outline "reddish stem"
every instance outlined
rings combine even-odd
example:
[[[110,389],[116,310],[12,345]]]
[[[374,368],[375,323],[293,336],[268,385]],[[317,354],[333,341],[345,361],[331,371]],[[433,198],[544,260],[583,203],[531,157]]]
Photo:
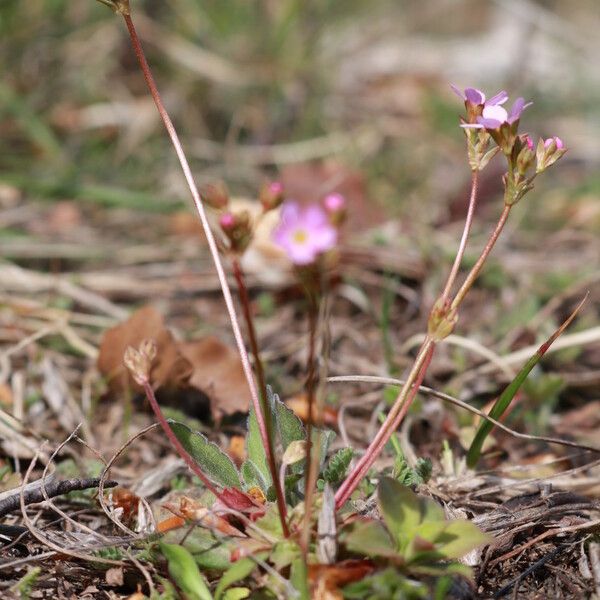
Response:
[[[348,500],[360,481],[365,477],[368,471],[385,446],[391,435],[399,426],[407,412],[422,383],[434,353],[435,343],[431,342],[422,349],[423,357],[419,367],[418,373],[408,393],[397,410],[390,413],[378,433],[353,471],[338,490],[336,494],[336,510],[340,509]]]
[[[284,489],[280,481],[274,455],[273,438],[273,427],[270,408],[267,399],[267,391],[263,365],[260,356],[258,343],[250,303],[248,292],[241,266],[237,258],[233,258],[232,262],[233,272],[237,283],[240,299],[247,328],[251,351],[254,357],[255,366],[261,398],[262,420],[257,413],[257,422],[263,421],[268,441],[265,450],[268,465],[276,495],[277,503],[284,536],[289,538],[289,531],[286,520],[287,510],[285,502]]]
[[[157,401],[152,387],[147,380],[143,385],[144,391],[147,398],[159,423],[164,431],[171,444],[193,472],[203,483],[209,491],[230,508],[235,509],[235,506],[231,506],[227,501],[227,498],[220,493],[194,460],[188,453],[174,433],[164,415]]]
[[[464,282],[451,303],[451,310],[456,309],[460,304],[473,284],[480,272],[487,258],[491,252],[497,240],[501,233],[508,218],[512,205],[505,204],[503,210],[494,230],[487,242],[480,256],[475,264],[472,268]]]
[[[472,172],[471,189],[468,210],[462,235],[457,253],[446,283],[441,296],[443,302],[448,300],[451,290],[458,273],[465,251],[473,220],[476,204],[478,188],[478,183],[479,171],[476,170]]]
[[[178,158],[203,228],[219,280],[228,314],[245,375],[251,395],[254,408],[256,412],[260,432],[264,447],[268,448],[268,436],[261,410],[259,397],[252,370],[238,321],[233,301],[227,280],[220,258],[218,248],[211,230],[205,210],[179,138],[172,122],[163,104],[132,20],[127,10],[122,13],[128,30],[133,48],[139,63],[149,90],[172,143]]]

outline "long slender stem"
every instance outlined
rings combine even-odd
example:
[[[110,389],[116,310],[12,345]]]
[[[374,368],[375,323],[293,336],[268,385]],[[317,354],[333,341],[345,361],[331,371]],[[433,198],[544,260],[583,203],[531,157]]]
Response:
[[[305,559],[307,558],[310,539],[310,533],[312,502],[316,480],[315,464],[312,458],[315,451],[313,447],[313,423],[315,418],[314,411],[317,373],[315,363],[318,314],[318,301],[309,290],[308,295],[310,305],[309,310],[309,337],[308,372],[306,386],[308,409],[307,413],[306,444],[305,501],[305,510],[303,526],[300,543]]]
[[[509,215],[512,205],[505,204],[503,210],[494,230],[490,236],[480,256],[468,275],[466,279],[452,301],[450,309],[456,309],[460,304],[478,276],[486,260],[493,248],[504,227]]]
[[[467,214],[463,231],[455,259],[443,291],[441,297],[444,302],[448,300],[451,290],[460,268],[466,247],[473,220],[477,199],[479,171],[472,171],[471,188],[470,196]]]
[[[340,508],[347,500],[373,464],[381,451],[401,421],[413,397],[411,391],[416,381],[419,381],[416,390],[424,378],[426,369],[430,362],[435,344],[430,338],[426,338],[416,358],[412,368],[387,417],[363,456],[358,462],[353,470],[337,491],[335,496],[336,508]]]
[[[238,321],[234,304],[215,240],[197,187],[179,138],[172,122],[163,104],[132,20],[129,14],[125,13],[123,15],[130,37],[132,45],[152,97],[169,136],[178,158],[203,228],[218,277],[231,325],[256,414],[263,443],[266,449],[268,445],[268,437],[264,421],[260,409],[260,401],[254,377]]]
[[[240,299],[247,328],[251,351],[253,355],[261,399],[261,408],[268,441],[265,450],[268,464],[275,491],[278,508],[283,532],[285,537],[289,537],[289,531],[287,523],[287,512],[283,487],[280,480],[274,454],[273,439],[273,426],[270,408],[268,404],[266,382],[263,365],[260,354],[248,292],[243,272],[238,259],[234,257],[232,261],[233,272],[237,283]],[[256,420],[260,423],[258,414]]]
[[[203,483],[210,492],[211,492],[225,504],[232,508],[236,508],[227,504],[227,498],[222,495],[200,468],[191,456],[190,456],[172,430],[161,409],[157,401],[152,386],[148,380],[143,385],[144,391],[157,420],[161,426],[171,444],[193,472]]]

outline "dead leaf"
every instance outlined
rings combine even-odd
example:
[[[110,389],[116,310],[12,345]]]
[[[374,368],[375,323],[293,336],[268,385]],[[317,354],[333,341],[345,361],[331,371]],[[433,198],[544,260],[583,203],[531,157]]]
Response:
[[[156,528],[157,533],[164,533],[171,530],[180,528],[185,525],[185,519],[177,515],[173,515],[166,518],[157,523]]]
[[[246,458],[246,440],[244,436],[240,435],[233,435],[230,440],[228,449],[227,454],[239,468]]]
[[[349,559],[333,565],[314,564],[309,566],[308,576],[311,588],[311,597],[314,600],[341,600],[343,597],[340,588],[352,582],[359,581],[369,574],[374,570],[374,564],[370,561]]]
[[[124,581],[124,576],[122,567],[115,567],[107,570],[105,574],[105,580],[108,586],[119,587],[123,585]]]
[[[308,420],[308,402],[306,394],[300,394],[287,400],[286,404],[305,424]],[[321,417],[320,419],[314,418],[315,424],[320,425],[325,425],[332,428],[337,428],[338,418],[338,411],[334,408],[330,406],[324,406]],[[312,411],[316,411],[316,407],[314,407]],[[314,417],[318,416],[313,413]]]
[[[155,390],[162,387],[175,388],[184,387],[193,371],[190,363],[183,355],[172,334],[165,326],[163,317],[154,307],[147,305],[134,312],[128,320],[106,331],[102,339],[97,364],[99,370],[106,377],[110,391],[114,394],[131,389],[142,390],[133,380],[122,362],[126,348],[130,346],[137,348],[143,339],[153,339],[156,343],[158,350],[151,372],[151,382]]]
[[[250,400],[250,394],[240,358],[236,350],[222,342],[214,336],[209,336],[200,340],[182,343],[178,347],[182,355],[192,367],[192,372],[189,381],[189,385],[199,390],[209,398],[214,420],[218,421],[223,417],[239,412],[248,412]]]

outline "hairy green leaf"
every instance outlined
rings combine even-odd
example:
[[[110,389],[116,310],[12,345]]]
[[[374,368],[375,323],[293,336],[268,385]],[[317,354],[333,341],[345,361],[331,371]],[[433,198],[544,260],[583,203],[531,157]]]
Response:
[[[377,556],[395,558],[399,556],[396,546],[385,527],[379,521],[365,521],[354,522],[348,529],[349,529],[343,536],[344,543],[349,550],[365,556]]]
[[[245,485],[246,489],[256,486],[262,489],[265,494],[267,491],[267,482],[258,468],[252,461],[248,459],[241,465],[241,472]]]
[[[387,528],[400,545],[401,540],[405,540],[418,525],[421,521],[421,504],[419,498],[411,489],[388,477],[382,477],[378,486],[378,504]]]
[[[323,479],[327,482],[335,485],[341,482],[346,475],[349,466],[354,454],[353,448],[346,447],[339,450],[331,456],[323,473]]]
[[[241,488],[241,484],[239,474],[234,464],[228,456],[215,444],[211,442],[199,432],[195,432],[186,425],[178,422],[168,421],[174,433],[185,449],[197,463],[211,480],[224,487],[232,487]]]
[[[267,488],[272,484],[272,481],[267,462],[267,458],[260,431],[256,414],[252,406],[249,412],[246,443],[247,457],[256,468],[264,481]]]
[[[273,392],[269,385],[267,388],[269,402],[274,413],[274,418],[281,443],[282,448],[285,450],[292,442],[306,440],[306,431],[301,421],[292,410],[285,405],[280,399],[278,395]]]

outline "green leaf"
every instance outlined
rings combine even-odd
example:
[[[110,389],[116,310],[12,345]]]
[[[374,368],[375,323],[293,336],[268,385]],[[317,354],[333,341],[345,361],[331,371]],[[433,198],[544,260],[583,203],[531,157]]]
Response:
[[[166,543],[181,543],[193,556],[197,564],[203,568],[224,571],[230,566],[231,562],[230,558],[231,550],[230,542],[216,537],[212,532],[207,529],[200,527],[196,527],[182,535],[182,531],[174,530],[168,532],[163,535],[162,540]]]
[[[526,363],[517,374],[515,378],[505,389],[496,401],[488,415],[498,421],[510,404],[532,369],[536,366],[555,340],[557,339],[573,320],[581,308],[587,297],[587,293],[586,296],[579,304],[572,313],[544,344],[539,347],[537,351]],[[479,427],[467,454],[467,465],[471,468],[475,467],[479,459],[484,442],[494,426],[490,421],[483,420]]]
[[[310,596],[309,594],[308,577],[306,566],[305,562],[301,556],[293,561],[290,572],[290,582],[299,595],[300,600],[309,600]]]
[[[215,591],[215,600],[220,600],[226,589],[232,585],[232,584],[244,579],[250,575],[258,565],[250,558],[242,558],[232,564],[230,568],[223,574]]]
[[[168,561],[168,569],[171,579],[175,581],[184,594],[191,600],[214,600],[207,585],[199,570],[197,565],[193,557],[184,547],[174,544],[167,544],[161,541],[160,548],[162,553]]]
[[[292,564],[294,560],[301,557],[301,550],[297,543],[288,539],[285,539],[275,544],[272,552],[270,556],[270,560],[273,564],[276,570],[280,571],[284,568]]]
[[[472,550],[480,546],[491,542],[491,537],[483,532],[472,522],[465,520],[456,520],[450,522],[441,535],[437,539],[436,544],[438,552],[446,559],[459,559]]]
[[[405,540],[418,525],[421,521],[421,504],[418,497],[411,489],[388,477],[382,477],[378,486],[378,501],[379,507],[386,525],[392,535],[400,545],[401,540]]]
[[[229,588],[225,593],[222,600],[243,600],[250,597],[250,589],[243,587],[235,587],[233,588]]]
[[[262,489],[265,494],[267,491],[267,482],[258,468],[251,460],[246,460],[241,467],[241,473],[245,483],[246,489],[256,486]]]
[[[306,440],[306,432],[301,420],[297,417],[295,413],[282,402],[277,394],[274,393],[269,385],[267,391],[269,402],[273,408],[274,416],[282,448],[286,449],[292,442]]]
[[[169,421],[172,430],[185,449],[198,464],[209,478],[217,484],[226,487],[232,487],[241,488],[241,484],[239,474],[234,464],[228,456],[215,444],[207,440],[205,436],[198,432],[193,431],[186,424]]]
[[[397,549],[393,541],[385,527],[379,521],[358,521],[350,526],[348,532],[343,534],[343,542],[349,550],[358,554],[371,557],[378,556],[393,558],[398,557]]]
[[[248,432],[246,440],[246,447],[248,460],[252,462],[265,483],[265,488],[268,488],[272,483],[271,476],[268,467],[266,453],[261,436],[257,418],[253,407],[251,407],[249,412],[248,423]]]
[[[323,479],[333,485],[340,483],[346,475],[349,466],[354,454],[353,448],[346,447],[339,450],[330,458],[326,467],[323,472]]]

